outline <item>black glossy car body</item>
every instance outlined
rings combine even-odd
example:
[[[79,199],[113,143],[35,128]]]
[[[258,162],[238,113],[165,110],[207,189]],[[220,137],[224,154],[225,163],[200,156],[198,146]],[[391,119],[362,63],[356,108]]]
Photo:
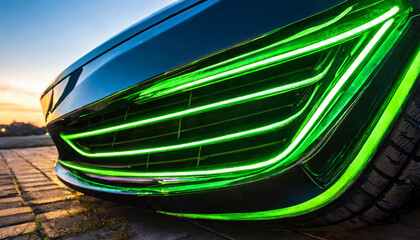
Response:
[[[145,199],[162,211],[181,216],[220,219],[269,219],[296,216],[318,209],[334,201],[359,178],[392,127],[417,85],[419,58],[419,31],[418,3],[407,1],[302,1],[219,1],[182,1],[138,23],[97,48],[66,69],[44,93],[41,98],[48,129],[59,151],[59,160],[56,166],[57,175],[64,182],[81,191],[133,201]]]

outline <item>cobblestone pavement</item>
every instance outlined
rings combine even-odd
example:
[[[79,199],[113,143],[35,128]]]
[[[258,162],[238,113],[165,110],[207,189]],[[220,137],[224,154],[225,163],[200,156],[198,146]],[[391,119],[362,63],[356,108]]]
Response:
[[[274,227],[230,222],[223,222],[193,221],[159,214],[142,207],[135,208],[102,200],[84,195],[68,188],[57,179],[53,167],[57,154],[54,147],[0,150],[0,239],[148,239],[373,239],[419,239],[420,233],[420,208],[406,215],[396,224],[384,226],[376,226],[350,231],[332,231],[315,234],[307,231],[286,229],[278,226]]]

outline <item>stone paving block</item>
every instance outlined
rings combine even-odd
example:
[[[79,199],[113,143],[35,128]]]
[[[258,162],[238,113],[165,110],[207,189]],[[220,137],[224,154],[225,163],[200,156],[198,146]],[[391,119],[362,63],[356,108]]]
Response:
[[[36,166],[40,171],[49,176],[51,176],[49,175],[55,172],[54,170],[53,172],[53,166]]]
[[[34,182],[26,183],[22,183],[21,185],[23,188],[28,187],[44,186],[50,185],[54,185],[55,183],[51,181],[42,181],[38,182]]]
[[[21,162],[19,165],[19,166],[14,166],[9,164],[9,166],[16,176],[18,176],[21,178],[29,178],[39,176],[43,176],[43,174],[35,169],[30,165],[25,162]],[[23,165],[27,165],[27,167],[21,168],[23,167],[18,167],[23,164]]]
[[[22,198],[20,197],[10,197],[6,198],[0,198],[0,204],[11,202],[21,202],[22,200]]]
[[[34,216],[32,212],[30,213],[25,213],[0,217],[0,227],[14,225],[22,223],[28,222],[34,219]]]
[[[61,197],[65,198],[71,196],[71,193],[68,191],[61,189],[53,189],[49,190],[37,191],[25,192],[21,194],[25,197],[24,198],[31,200],[47,198],[52,197]]]
[[[13,172],[17,179],[25,179],[39,177],[43,177],[44,175],[38,171],[36,170],[32,171],[24,170],[17,169],[12,167]]]
[[[20,207],[18,208],[12,208],[0,210],[0,217],[2,217],[12,215],[24,213],[31,213],[32,211],[33,210],[29,207]]]
[[[9,168],[12,167],[17,170],[22,171],[34,171],[30,164],[23,159],[17,156],[13,156],[15,157],[8,158],[7,157],[6,162]]]
[[[14,172],[16,180],[19,181],[23,182],[26,181],[31,181],[33,179],[42,178],[45,176],[40,173],[26,175],[24,174],[17,174]]]
[[[2,209],[15,208],[24,206],[24,205],[23,201],[19,201],[17,202],[8,202],[0,203],[0,209]]]
[[[27,192],[36,191],[40,191],[56,189],[60,189],[60,186],[56,185],[45,185],[47,186],[42,186],[32,187],[22,188],[22,191]]]
[[[72,200],[68,201],[65,201],[48,203],[44,204],[35,205],[32,207],[34,212],[37,214],[42,214],[42,213],[54,211],[59,209],[64,210],[73,209],[71,208],[76,208],[80,207],[82,203],[80,201],[76,200]]]
[[[30,223],[26,223],[18,225],[2,228],[0,230],[0,239],[3,239],[13,237],[20,235],[26,234],[30,233],[34,231],[36,227],[36,224],[33,222],[28,222]]]
[[[12,181],[11,180],[11,184],[7,185],[0,186],[0,192],[3,191],[12,189],[16,189],[16,188]]]
[[[0,191],[0,197],[15,196],[19,193],[15,190],[17,189],[7,189],[9,190],[4,190]]]
[[[14,166],[9,166],[11,170],[11,171],[15,176],[17,178],[28,178],[40,175],[43,175],[37,171],[36,171],[33,169],[27,170],[29,169],[20,169]]]
[[[25,158],[30,162],[35,163],[38,165],[47,165],[51,162],[47,162],[44,160],[46,160],[45,156],[38,153],[36,153],[29,156]]]
[[[8,177],[4,177],[0,179],[1,180],[6,181],[13,182],[13,178],[10,176],[6,176]]]
[[[43,154],[42,155],[46,158],[45,159],[51,163],[55,163],[57,159],[58,155],[58,153],[56,152],[52,152],[45,151],[41,153]]]
[[[10,174],[3,174],[5,175],[1,175],[0,180],[5,180],[8,181],[6,180],[12,181],[13,180]]]
[[[30,164],[26,162],[22,159],[18,158],[8,158],[10,159],[6,159],[7,164],[9,168],[9,169],[14,170],[18,173],[23,172],[35,172],[35,171],[31,166]]]
[[[25,183],[40,182],[45,181],[49,181],[49,179],[43,176],[38,176],[36,177],[29,178],[21,179],[23,178],[18,178],[18,182],[21,184]]]
[[[56,219],[58,218],[62,218],[66,216],[69,216],[77,214],[82,212],[86,209],[82,208],[84,207],[79,206],[69,209],[60,209],[53,211],[37,214],[37,219],[50,220]]]
[[[33,174],[38,172],[28,163],[21,159],[14,158],[16,159],[8,159],[6,160],[8,164],[9,169],[16,173],[17,174],[22,174],[24,173],[29,174]]]
[[[24,160],[16,156],[8,158],[5,159],[6,165],[10,168],[8,169],[13,168],[19,171],[33,171],[33,167],[32,169],[29,163],[28,163]]]
[[[7,179],[12,180],[11,176],[8,174],[2,174],[1,176],[0,174],[0,179]]]
[[[35,205],[37,204],[41,204],[57,202],[62,201],[70,200],[75,197],[72,195],[68,195],[70,196],[57,196],[49,197],[38,199],[36,199],[29,201],[29,204]]]
[[[29,185],[38,183],[47,182],[52,182],[49,179],[43,176],[37,176],[39,177],[29,178],[24,178],[26,179],[18,178],[17,176],[17,181],[22,185],[27,185],[31,186]]]
[[[33,174],[39,172],[37,171],[29,164],[25,162],[23,161],[25,160],[16,160],[14,159],[10,161],[17,161],[20,163],[16,164],[16,162],[14,162],[9,164],[9,167],[13,167],[13,170],[17,172],[17,174],[24,172],[29,174],[29,173]]]
[[[0,186],[11,185],[9,184],[13,183],[13,181],[8,179],[4,179],[0,180]]]
[[[36,168],[41,169],[45,169],[49,168],[53,165],[52,162],[46,162],[44,158],[43,157],[40,159],[39,155],[36,155],[32,157],[26,157],[27,161],[36,167]]]

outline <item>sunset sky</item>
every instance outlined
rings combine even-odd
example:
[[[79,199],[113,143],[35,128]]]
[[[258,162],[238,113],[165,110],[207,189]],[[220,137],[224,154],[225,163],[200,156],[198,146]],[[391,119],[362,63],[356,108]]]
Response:
[[[40,94],[55,77],[68,66],[88,52],[117,33],[154,12],[175,1],[172,0],[54,0],[0,0],[0,124],[9,124],[13,121],[29,122],[42,127],[44,122],[39,101]]]

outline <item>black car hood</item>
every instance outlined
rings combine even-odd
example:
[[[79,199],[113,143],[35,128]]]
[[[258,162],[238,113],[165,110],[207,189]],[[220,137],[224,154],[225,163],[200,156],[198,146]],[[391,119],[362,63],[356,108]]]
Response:
[[[178,14],[183,11],[190,8],[204,1],[202,0],[184,0],[182,1],[178,1],[150,15],[117,34],[94,49],[72,64],[59,74],[44,92],[42,96],[46,94],[53,86],[73,72],[82,67],[103,54],[108,51],[116,47],[127,40],[136,35],[160,23],[173,16]]]

